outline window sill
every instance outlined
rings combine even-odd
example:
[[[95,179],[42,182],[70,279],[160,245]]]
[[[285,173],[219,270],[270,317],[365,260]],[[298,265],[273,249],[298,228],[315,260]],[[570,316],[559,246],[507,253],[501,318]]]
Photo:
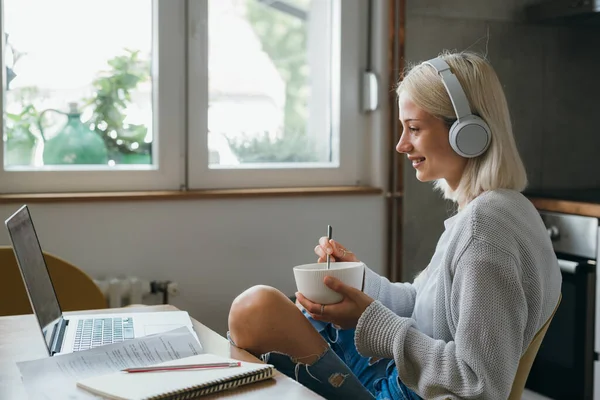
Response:
[[[96,192],[74,193],[43,193],[21,194],[0,194],[0,204],[15,203],[55,203],[78,202],[109,202],[140,201],[146,200],[155,201],[168,201],[202,199],[247,198],[285,197],[334,196],[379,195],[384,192],[381,188],[362,186],[332,186],[330,187],[269,188],[247,189],[215,189],[184,191],[147,191],[125,192]]]

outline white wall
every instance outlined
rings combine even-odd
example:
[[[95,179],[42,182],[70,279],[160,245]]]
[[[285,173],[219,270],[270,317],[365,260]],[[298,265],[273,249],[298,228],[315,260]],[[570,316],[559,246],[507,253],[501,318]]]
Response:
[[[325,234],[328,223],[334,227],[334,237],[350,248],[375,271],[384,273],[384,203],[383,196],[368,196],[166,201],[30,204],[30,209],[43,249],[68,260],[94,277],[119,274],[134,275],[148,279],[169,279],[179,283],[181,294],[169,301],[223,335],[226,331],[229,306],[237,294],[252,285],[267,284],[278,288],[289,296],[295,292],[292,266],[315,261],[313,250],[319,237]],[[3,221],[21,204],[1,204],[0,217]],[[9,245],[9,240],[5,229],[0,229],[0,245]]]
[[[316,261],[313,251],[319,237],[325,235],[328,224],[332,224],[334,237],[352,250],[371,268],[382,275],[386,271],[385,202],[383,195],[356,196],[162,201],[29,204],[43,249],[68,260],[96,278],[114,275],[134,275],[146,279],[169,279],[179,283],[180,295],[171,299],[170,303],[182,309],[221,334],[226,332],[229,306],[236,295],[252,285],[267,284],[278,288],[289,296],[295,292],[292,266]],[[385,188],[387,180],[387,149],[386,138],[389,85],[387,81],[387,0],[377,0],[374,5],[373,52],[373,69],[380,78],[379,109],[369,114],[360,149],[362,183]],[[0,204],[0,219],[5,220],[20,204]],[[9,245],[9,240],[3,227],[0,231],[0,245]]]

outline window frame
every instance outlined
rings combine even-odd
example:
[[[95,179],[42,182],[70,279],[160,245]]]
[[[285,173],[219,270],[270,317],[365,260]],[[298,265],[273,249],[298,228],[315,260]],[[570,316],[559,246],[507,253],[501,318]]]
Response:
[[[153,88],[152,92],[154,128],[153,151],[154,165],[136,166],[131,165],[101,169],[97,167],[75,166],[79,169],[53,167],[21,169],[5,169],[4,164],[4,141],[0,141],[0,193],[87,192],[151,190],[179,190],[185,183],[184,165],[185,159],[184,143],[185,135],[185,83],[186,59],[185,0],[172,0],[166,1],[152,0],[153,48],[152,70]],[[2,82],[2,96],[0,96],[0,110],[4,110],[5,61],[3,56],[0,65],[3,71]],[[4,4],[0,2],[0,32],[4,33]],[[0,132],[4,132],[3,119],[0,119]],[[5,46],[2,40],[1,55],[5,54]]]
[[[325,167],[290,164],[280,165],[276,168],[254,168],[257,166],[211,169],[208,162],[208,2],[196,0],[152,0],[153,14],[153,50],[157,55],[152,61],[154,127],[153,150],[154,166],[127,165],[95,170],[77,165],[78,170],[43,168],[32,170],[4,169],[4,142],[0,141],[0,193],[44,193],[101,192],[246,188],[361,185],[366,183],[366,164],[369,160],[369,117],[362,109],[362,76],[368,65],[368,2],[361,0],[333,0],[340,12],[332,12],[340,29],[333,29],[333,39],[340,42],[339,53],[333,57],[332,95],[338,99],[332,103],[331,128],[339,132],[331,148],[339,164]],[[5,53],[3,40],[1,44],[2,92],[0,99],[0,109],[4,111]],[[0,32],[3,32],[4,1],[0,0]],[[0,132],[4,131],[3,122],[0,118]]]
[[[361,184],[362,168],[365,150],[361,148],[367,127],[367,117],[361,108],[361,76],[366,67],[366,36],[368,2],[357,0],[334,0],[333,23],[341,29],[332,29],[332,42],[339,41],[339,52],[332,54],[332,95],[336,98],[332,103],[331,128],[339,135],[333,135],[332,158],[339,161],[328,166],[293,164],[263,164],[269,168],[254,165],[216,168],[209,168],[208,135],[208,107],[209,103],[208,66],[208,2],[190,1],[188,5],[188,95],[187,180],[189,189],[201,189],[285,187],[356,185]]]

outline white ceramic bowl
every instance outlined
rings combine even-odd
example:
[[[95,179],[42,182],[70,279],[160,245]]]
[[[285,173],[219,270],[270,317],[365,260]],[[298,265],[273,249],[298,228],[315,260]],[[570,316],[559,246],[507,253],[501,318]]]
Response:
[[[326,263],[316,263],[300,265],[293,268],[297,289],[303,296],[312,301],[319,304],[331,304],[339,302],[343,299],[342,295],[334,291],[325,285],[323,281],[325,276],[331,276],[336,278],[348,285],[360,290],[362,286],[364,270],[364,264],[361,262],[332,262],[328,271]]]

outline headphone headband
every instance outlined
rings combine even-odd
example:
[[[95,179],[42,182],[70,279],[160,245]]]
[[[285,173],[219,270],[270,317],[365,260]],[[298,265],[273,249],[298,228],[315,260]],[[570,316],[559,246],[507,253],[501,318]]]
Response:
[[[457,119],[449,128],[449,141],[451,146],[457,154],[467,158],[477,157],[485,152],[489,145],[491,140],[491,135],[489,127],[483,119],[471,113],[471,109],[465,93],[461,85],[456,76],[452,72],[448,64],[442,59],[438,57],[425,62],[424,63],[433,67],[439,75],[444,85],[452,103]]]
[[[439,74],[452,103],[456,116],[459,121],[463,118],[472,114],[469,103],[460,83],[457,78],[452,72],[449,65],[442,59],[438,57],[425,62],[424,63],[433,67]]]

